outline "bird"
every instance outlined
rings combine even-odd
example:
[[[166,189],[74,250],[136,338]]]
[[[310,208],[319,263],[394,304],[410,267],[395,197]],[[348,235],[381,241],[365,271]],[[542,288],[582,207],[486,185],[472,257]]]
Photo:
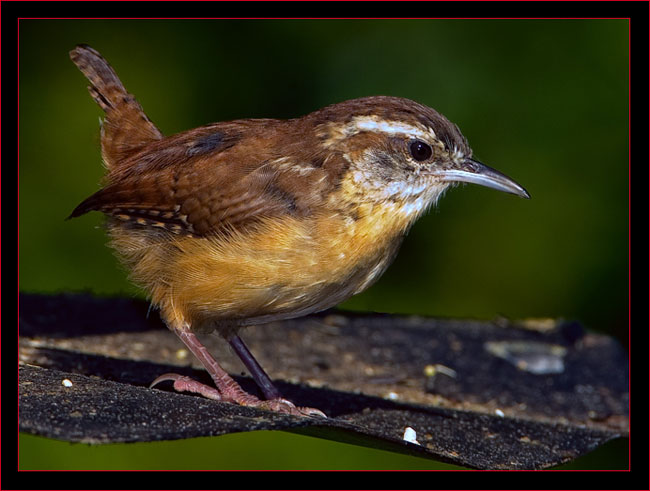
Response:
[[[199,394],[210,399],[302,417],[326,417],[318,408],[303,407],[285,399],[239,336],[244,327],[304,316],[330,308],[374,285],[394,259],[409,228],[451,187],[459,183],[473,183],[529,199],[529,193],[512,179],[477,160],[459,128],[436,110],[409,99],[391,96],[369,96],[332,104],[300,117],[289,119],[241,119],[209,124],[165,137],[98,51],[82,43],[70,51],[70,58],[90,83],[89,94],[104,112],[101,122],[101,153],[106,172],[100,189],[76,206],[68,219],[93,211],[104,213],[111,247],[129,272],[130,281],[142,288],[166,325],[198,359],[214,381],[214,387],[175,373],[162,374],[150,386],[171,380],[174,390]],[[207,350],[196,334],[216,332],[232,347],[259,386],[263,398],[244,391]]]

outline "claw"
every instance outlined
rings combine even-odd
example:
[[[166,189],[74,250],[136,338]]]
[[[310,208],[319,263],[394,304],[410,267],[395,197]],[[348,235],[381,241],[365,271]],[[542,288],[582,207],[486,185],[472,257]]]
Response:
[[[327,419],[327,415],[323,412],[320,410],[316,408],[304,407],[298,407],[297,409],[299,410],[302,415],[309,417],[315,417]]]
[[[149,386],[150,389],[154,387],[156,385],[164,381],[175,381],[179,378],[182,377],[178,374],[170,373],[166,373],[156,378]]]
[[[298,407],[290,401],[282,398],[278,398],[265,401],[261,401],[260,408],[267,409],[275,412],[305,417],[318,417],[327,418],[327,416],[321,411],[315,408],[303,407]]]

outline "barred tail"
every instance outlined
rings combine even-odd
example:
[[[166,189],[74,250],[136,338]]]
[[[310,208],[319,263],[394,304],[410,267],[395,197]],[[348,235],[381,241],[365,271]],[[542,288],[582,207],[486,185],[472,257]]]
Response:
[[[92,97],[105,112],[106,116],[102,126],[102,154],[107,168],[119,167],[121,162],[133,152],[145,144],[162,138],[162,134],[146,115],[140,105],[131,94],[129,94],[113,69],[109,64],[96,50],[86,45],[79,45],[70,52],[70,58],[91,83],[88,89]]]

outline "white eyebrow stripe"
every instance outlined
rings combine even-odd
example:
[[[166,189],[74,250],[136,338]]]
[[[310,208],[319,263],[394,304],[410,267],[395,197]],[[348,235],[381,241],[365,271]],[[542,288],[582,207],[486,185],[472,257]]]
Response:
[[[403,122],[380,120],[378,118],[370,116],[361,116],[353,119],[348,126],[346,133],[353,134],[363,131],[376,131],[391,134],[402,134],[420,138],[426,140],[435,138],[435,134],[433,130],[429,129],[424,130],[423,128],[407,124]]]

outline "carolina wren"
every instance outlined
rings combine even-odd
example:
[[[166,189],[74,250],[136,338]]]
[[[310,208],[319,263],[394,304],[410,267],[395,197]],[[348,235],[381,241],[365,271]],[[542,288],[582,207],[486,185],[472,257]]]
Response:
[[[77,217],[95,209],[106,214],[111,245],[130,272],[130,279],[144,289],[165,322],[203,364],[217,385],[215,389],[178,374],[164,374],[151,384],[171,379],[176,390],[194,392],[215,399],[297,415],[325,415],[317,409],[298,407],[283,398],[237,334],[243,326],[297,317],[329,308],[370,287],[389,266],[410,226],[452,185],[459,182],[474,183],[528,198],[528,193],[513,180],[473,159],[471,150],[457,126],[433,109],[407,99],[381,96],[356,99],[331,105],[294,120],[248,119],[214,123],[164,138],[106,60],[90,46],[80,45],[70,52],[71,59],[90,82],[89,92],[106,114],[101,129],[101,152],[107,171],[103,187],[76,207],[69,217]],[[243,391],[206,350],[194,333],[214,330],[226,338],[263,391],[265,401]]]

